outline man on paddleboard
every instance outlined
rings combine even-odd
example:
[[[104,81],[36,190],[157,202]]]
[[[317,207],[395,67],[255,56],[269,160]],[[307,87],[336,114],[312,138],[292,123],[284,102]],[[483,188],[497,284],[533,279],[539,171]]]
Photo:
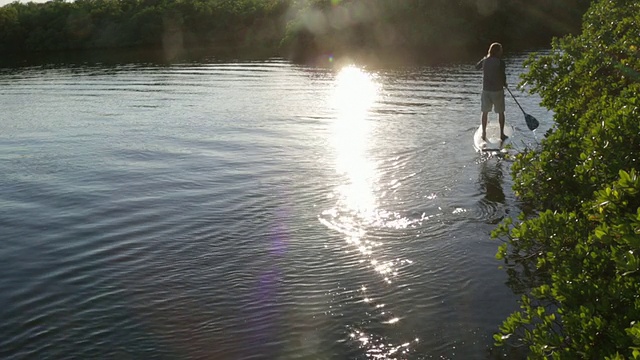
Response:
[[[501,59],[503,51],[501,43],[494,42],[490,45],[487,56],[480,60],[476,65],[477,70],[483,69],[483,88],[481,97],[482,125],[482,139],[486,142],[486,130],[488,113],[493,109],[494,112],[499,114],[499,120],[501,139],[504,141],[507,137],[504,132],[505,118],[505,110],[504,87],[506,87],[506,63]]]

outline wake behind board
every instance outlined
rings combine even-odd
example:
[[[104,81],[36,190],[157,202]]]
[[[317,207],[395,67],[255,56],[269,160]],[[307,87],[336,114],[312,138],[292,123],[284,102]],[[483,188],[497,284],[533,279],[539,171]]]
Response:
[[[481,136],[482,134],[482,126],[480,125],[474,134],[474,147],[477,152],[505,152],[504,146],[510,142],[513,136],[514,130],[512,126],[508,124],[505,124],[504,129],[504,134],[509,137],[505,141],[501,141],[500,136],[499,121],[491,121],[493,122],[488,122],[486,130],[486,141],[482,140]]]

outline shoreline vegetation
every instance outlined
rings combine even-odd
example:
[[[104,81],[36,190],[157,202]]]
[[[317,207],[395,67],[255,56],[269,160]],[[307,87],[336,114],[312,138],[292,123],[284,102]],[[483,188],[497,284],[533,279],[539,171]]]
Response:
[[[203,54],[282,57],[298,63],[325,65],[337,58],[361,59],[363,63],[435,63],[478,57],[492,41],[499,41],[510,51],[548,47],[552,38],[577,32],[589,2],[574,0],[549,0],[532,2],[524,0],[357,0],[81,0],[72,1],[54,0],[44,3],[13,3],[0,7],[0,52],[17,61],[45,56],[89,52],[97,54],[120,53],[154,54],[156,59],[167,62],[179,61]]]
[[[506,319],[494,337],[497,345],[526,346],[530,359],[640,359],[640,97],[640,31],[640,3],[636,0],[601,0],[593,2],[585,15],[580,34],[554,39],[550,53],[529,59],[525,64],[528,70],[521,79],[530,91],[541,96],[541,105],[554,112],[554,125],[545,135],[539,147],[519,154],[511,167],[515,193],[528,210],[516,218],[507,218],[492,234],[504,241],[496,255],[502,259],[513,291],[521,295],[520,308]]]

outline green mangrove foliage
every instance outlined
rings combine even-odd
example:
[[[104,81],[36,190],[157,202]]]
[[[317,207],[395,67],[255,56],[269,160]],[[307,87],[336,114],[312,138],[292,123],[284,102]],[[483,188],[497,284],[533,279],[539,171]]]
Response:
[[[576,31],[590,0],[459,0],[172,0],[53,0],[46,3],[11,3],[0,8],[0,52],[31,52],[57,50],[127,47],[150,47],[174,49],[197,47],[271,48],[282,54],[303,59],[329,53],[336,54],[362,51],[381,52],[402,49],[419,57],[454,57],[469,50],[484,51],[489,43],[500,40],[511,50],[547,45],[552,37]]]
[[[0,52],[24,52],[58,50],[127,47],[187,47],[210,46],[254,47],[277,46],[281,39],[286,21],[285,17],[288,6],[288,0],[78,0],[71,2],[56,0],[43,3],[11,3],[0,8]]]
[[[554,40],[551,54],[528,60],[529,72],[522,78],[542,99],[542,104],[555,112],[555,126],[545,136],[540,148],[520,155],[511,169],[516,193],[539,212],[528,216],[522,215],[517,221],[507,220],[496,229],[493,236],[506,238],[496,257],[504,261],[514,284],[528,284],[518,289],[522,294],[521,310],[512,314],[503,324],[495,338],[498,345],[514,341],[527,344],[532,358],[603,359],[639,359],[640,355],[640,100],[640,3],[634,0],[602,0],[593,4],[585,15],[581,34]]]

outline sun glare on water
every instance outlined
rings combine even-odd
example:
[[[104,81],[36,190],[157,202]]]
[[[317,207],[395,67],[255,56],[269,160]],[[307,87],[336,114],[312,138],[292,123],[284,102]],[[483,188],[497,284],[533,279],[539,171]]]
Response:
[[[336,84],[332,99],[332,105],[339,111],[338,118],[344,122],[349,119],[353,122],[364,120],[370,107],[374,104],[378,95],[379,86],[375,81],[372,75],[355,66],[347,66],[340,71],[336,78]]]
[[[341,70],[337,76],[331,104],[337,112],[334,127],[333,141],[337,156],[337,171],[349,177],[349,182],[344,184],[341,190],[342,196],[350,210],[362,217],[369,217],[376,207],[376,200],[373,190],[373,182],[376,176],[375,164],[367,157],[372,123],[367,119],[367,115],[378,95],[378,85],[370,74],[354,66],[349,66]]]
[[[346,252],[360,257],[359,263],[373,270],[377,277],[377,281],[382,280],[387,284],[391,284],[397,279],[399,266],[407,266],[413,262],[400,256],[386,258],[378,253],[377,249],[382,246],[384,241],[378,236],[373,235],[377,229],[387,228],[404,228],[410,224],[405,219],[394,213],[383,210],[380,195],[389,184],[381,184],[380,151],[375,150],[381,141],[375,137],[380,133],[376,127],[381,125],[371,118],[371,111],[379,100],[381,87],[376,76],[354,66],[349,66],[342,69],[336,76],[330,102],[331,109],[334,113],[329,141],[332,145],[338,181],[337,185],[329,196],[336,201],[335,206],[322,212],[318,219],[326,226],[345,235],[348,246]],[[389,359],[407,355],[419,339],[394,343],[385,337],[354,324],[350,329],[349,340],[365,351],[369,358]],[[370,296],[364,283],[359,293],[370,314],[377,314],[381,320],[380,325],[391,328],[401,327],[402,318],[386,307],[383,299]],[[377,159],[373,157],[372,153],[376,154]]]

